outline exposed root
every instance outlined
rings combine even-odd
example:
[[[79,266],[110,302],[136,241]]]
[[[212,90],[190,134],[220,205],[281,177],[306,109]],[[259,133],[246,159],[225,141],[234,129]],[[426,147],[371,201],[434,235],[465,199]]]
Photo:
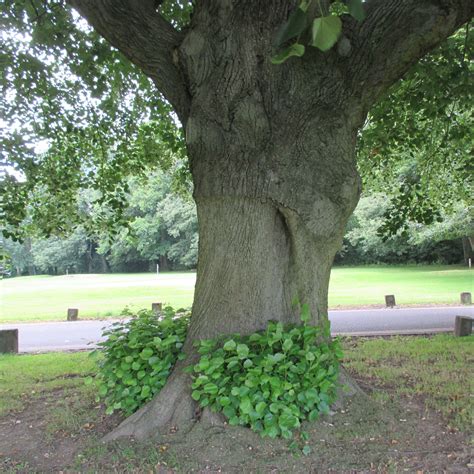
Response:
[[[104,443],[122,438],[132,437],[138,440],[145,440],[161,434],[165,435],[177,431],[182,434],[186,434],[198,426],[202,428],[220,428],[225,426],[225,417],[221,414],[215,413],[206,408],[201,410],[198,405],[191,397],[191,381],[189,375],[183,372],[178,364],[167,383],[155,398],[135,413],[126,419],[115,429],[103,438]],[[357,395],[366,396],[353,378],[349,376],[345,370],[341,368],[340,381],[340,388],[337,401],[333,404],[332,409],[337,410],[343,407],[346,399]]]
[[[174,430],[178,427],[180,431],[187,431],[191,429],[196,420],[196,404],[191,397],[190,389],[191,383],[189,376],[176,367],[166,384],[157,396],[147,404],[135,413],[126,419],[115,429],[104,437],[102,441],[107,442],[128,437],[132,437],[138,440],[143,440],[157,435],[161,433],[168,433]]]

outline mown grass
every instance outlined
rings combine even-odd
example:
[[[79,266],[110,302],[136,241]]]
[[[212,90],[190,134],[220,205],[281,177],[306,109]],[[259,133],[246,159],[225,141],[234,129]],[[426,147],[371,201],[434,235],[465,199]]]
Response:
[[[67,307],[78,307],[80,318],[104,318],[118,316],[126,306],[136,310],[150,307],[152,302],[160,301],[176,307],[189,307],[192,303],[196,275],[192,272],[149,274],[74,275],[54,277],[46,276],[13,278],[0,281],[0,323],[55,320],[65,320]],[[359,306],[384,304],[384,294],[396,294],[397,304],[448,304],[459,303],[459,294],[464,291],[473,291],[473,273],[463,267],[449,266],[374,266],[370,267],[337,267],[332,270],[329,295],[329,307]]]
[[[365,397],[351,404],[348,412],[342,411],[330,419],[312,428],[310,439],[313,451],[309,457],[313,467],[322,462],[329,470],[346,471],[359,468],[364,470],[401,471],[405,461],[409,471],[413,472],[413,466],[424,466],[420,459],[392,458],[394,441],[397,448],[412,451],[422,434],[426,438],[420,452],[432,446],[434,456],[438,448],[428,441],[431,431],[426,435],[418,431],[418,421],[423,414],[416,412],[413,420],[399,420],[401,412],[396,407],[403,404],[406,397],[417,397],[428,407],[440,411],[451,426],[464,430],[469,429],[469,395],[472,390],[474,351],[474,337],[456,338],[445,334],[429,338],[419,337],[398,337],[383,339],[345,339],[345,365],[364,385],[380,403],[368,403]],[[104,416],[104,408],[95,402],[94,385],[84,385],[85,376],[96,371],[95,360],[83,352],[0,356],[0,416],[26,408],[33,397],[39,397],[38,412],[34,415],[44,428],[44,435],[48,445],[54,445],[64,439],[71,438],[80,444],[80,450],[66,471],[79,472],[175,472],[169,469],[176,467],[178,472],[190,472],[189,465],[198,472],[204,468],[203,460],[197,456],[203,448],[202,441],[190,447],[179,445],[173,449],[166,443],[122,443],[107,445],[100,442],[100,438],[107,430],[108,417]],[[233,465],[242,462],[243,456],[255,456],[255,466],[272,466],[273,458],[285,463],[286,472],[300,472],[306,458],[293,456],[283,444],[260,444],[249,451],[253,433],[245,431],[226,440],[239,448],[235,452],[225,443],[219,445],[220,433],[204,428],[210,437],[209,443],[218,444],[216,458],[221,457],[219,449],[225,451],[225,461]],[[4,472],[36,472],[32,455],[28,455],[28,462],[21,456],[4,460]],[[430,465],[436,471],[436,461]],[[439,434],[446,428],[438,427]],[[44,400],[48,403],[47,408],[43,407]],[[196,436],[206,436],[203,431]],[[268,472],[263,467],[258,472]]]
[[[433,337],[393,337],[385,339],[346,339],[344,364],[347,369],[370,385],[375,385],[381,388],[381,392],[376,392],[380,401],[398,399],[404,396],[421,398],[426,406],[439,412],[455,427],[463,430],[472,427],[472,393],[474,377],[474,336],[460,338],[448,335],[438,335]]]
[[[39,397],[56,390],[72,388],[79,393],[90,392],[91,388],[84,385],[84,377],[96,371],[96,363],[85,351],[75,353],[53,353],[30,355],[0,355],[0,417],[10,412],[23,410],[28,399]]]
[[[353,374],[369,385],[373,385],[382,389],[376,392],[379,399],[400,398],[405,396],[422,398],[427,407],[438,411],[455,426],[465,429],[471,421],[471,395],[474,377],[474,336],[458,338],[448,335],[437,335],[432,337],[408,337],[404,336],[387,338],[345,338],[343,342],[345,351],[344,366]],[[96,359],[89,357],[87,352],[76,353],[54,353],[31,355],[0,355],[0,416],[12,411],[22,410],[28,398],[41,396],[57,389],[72,389],[85,392],[95,388],[84,384],[85,377],[96,372]],[[74,418],[68,407],[64,405],[65,417]]]

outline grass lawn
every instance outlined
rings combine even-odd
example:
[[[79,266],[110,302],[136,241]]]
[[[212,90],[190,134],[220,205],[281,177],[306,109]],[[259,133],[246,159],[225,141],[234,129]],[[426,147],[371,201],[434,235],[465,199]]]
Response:
[[[96,371],[95,360],[89,357],[87,352],[65,353],[60,352],[32,355],[0,355],[0,417],[10,412],[22,410],[25,406],[25,402],[34,398],[42,396],[46,393],[59,389],[72,388],[80,391],[85,389],[83,378]]]
[[[435,410],[443,415],[455,428],[467,430],[472,427],[472,392],[474,376],[474,336],[456,338],[449,335],[438,335],[434,337],[406,337],[398,336],[384,339],[380,338],[369,339],[346,338],[344,343],[345,349],[344,366],[364,385],[374,388],[374,396],[381,401],[398,399],[402,397],[421,398],[427,407]]]
[[[133,309],[149,308],[152,302],[160,301],[178,307],[189,307],[192,302],[195,279],[195,273],[186,273],[136,274],[45,276],[25,277],[6,279],[0,282],[1,299],[0,306],[0,323],[48,320],[65,320],[67,307],[77,307],[80,311],[80,318],[103,318],[120,315],[124,307],[128,306]],[[448,266],[374,266],[370,267],[336,267],[332,272],[329,295],[329,304],[331,308],[352,306],[383,305],[385,294],[395,294],[398,305],[421,304],[448,304],[459,303],[459,294],[464,291],[473,291],[473,273],[464,267]]]
[[[99,442],[100,438],[121,420],[115,416],[105,417],[104,407],[95,401],[94,385],[84,385],[84,378],[95,371],[94,361],[85,353],[56,353],[36,355],[0,356],[0,471],[8,473],[27,472],[257,472],[364,471],[385,472],[446,471],[467,472],[469,468],[470,386],[473,374],[474,337],[456,338],[452,336],[440,335],[431,338],[415,337],[399,337],[383,339],[345,339],[345,366],[370,396],[350,400],[332,416],[306,426],[311,453],[306,457],[293,450],[287,440],[263,440],[247,429],[235,427],[207,427],[193,436],[185,444],[169,435],[153,443],[122,443],[106,445]]]

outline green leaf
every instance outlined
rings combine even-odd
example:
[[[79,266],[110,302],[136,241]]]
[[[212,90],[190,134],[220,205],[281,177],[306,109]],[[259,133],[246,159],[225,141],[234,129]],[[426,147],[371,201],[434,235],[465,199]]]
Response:
[[[301,313],[300,318],[302,322],[307,323],[311,320],[311,315],[310,308],[308,304],[303,304],[301,307]]]
[[[362,2],[362,0],[348,0],[347,4],[348,6],[349,14],[357,20],[359,21],[363,21],[364,20],[366,16],[364,8]]]
[[[146,385],[142,387],[141,394],[140,393],[141,398],[145,398],[149,396],[151,392],[151,390],[150,386]]]
[[[234,416],[229,419],[229,425],[231,425],[235,426],[240,424],[240,420],[239,417],[235,416]]]
[[[218,386],[213,383],[206,383],[203,388],[205,392],[210,394],[212,395],[216,395],[218,391]]]
[[[306,395],[305,396],[308,401],[315,402],[319,401],[319,395],[317,390],[313,388],[307,389],[304,394]]]
[[[150,348],[146,348],[141,351],[140,356],[142,359],[147,360],[153,355],[153,350]]]
[[[295,43],[281,51],[281,52],[271,58],[271,62],[276,65],[281,64],[291,57],[293,56],[300,57],[304,55],[305,49],[304,45],[297,43]]]
[[[302,453],[306,456],[310,454],[311,452],[311,447],[309,445],[305,445],[302,450]]]
[[[317,420],[319,416],[319,414],[318,410],[312,410],[309,414],[308,416],[308,420],[311,422]]]
[[[317,18],[313,21],[312,32],[312,38],[311,45],[323,51],[329,50],[337,41],[341,33],[342,27],[342,23],[340,17],[333,15]]]
[[[220,405],[224,407],[229,406],[231,403],[230,399],[227,397],[221,397],[219,400]]]
[[[246,395],[245,397],[241,399],[239,406],[240,409],[242,413],[247,414],[248,414],[253,410],[253,406],[250,400]]]
[[[239,357],[243,358],[248,356],[249,352],[249,347],[245,344],[238,344],[236,350]]]
[[[262,402],[257,403],[256,408],[255,406],[255,411],[260,414],[263,414],[264,411],[267,406],[267,403],[266,403],[262,401]]]
[[[225,406],[223,410],[224,415],[229,419],[235,416],[236,413],[235,408],[229,405],[230,406]]]
[[[291,338],[286,338],[284,342],[282,347],[285,352],[291,349],[293,345],[293,340],[292,342]]]
[[[269,425],[271,426],[266,426],[262,434],[267,436],[273,439],[277,437],[280,433],[278,426],[274,425]]]
[[[194,390],[191,395],[194,400],[198,401],[200,399],[202,392],[198,390]]]
[[[89,376],[85,378],[84,383],[86,385],[91,385],[93,381],[93,378]]]
[[[235,341],[232,339],[231,339],[224,344],[223,349],[227,351],[231,351],[235,349],[237,345]]]
[[[253,363],[252,360],[248,359],[246,359],[243,364],[244,369],[245,368],[249,368],[252,367]]]
[[[295,416],[290,413],[283,413],[279,416],[278,423],[279,425],[282,430],[285,429],[289,429],[298,427],[300,424],[298,417]]]
[[[305,9],[300,6],[293,11],[290,15],[287,21],[281,26],[276,35],[274,41],[274,46],[278,47],[290,39],[294,38],[300,35],[309,25],[308,17]]]

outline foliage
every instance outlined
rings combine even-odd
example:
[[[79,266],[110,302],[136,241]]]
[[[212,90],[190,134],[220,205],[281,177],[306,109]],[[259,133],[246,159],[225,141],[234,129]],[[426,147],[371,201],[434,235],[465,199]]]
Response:
[[[193,366],[194,376],[192,397],[203,407],[209,406],[211,410],[224,413],[230,424],[248,426],[263,436],[291,438],[293,430],[299,427],[303,420],[315,421],[321,413],[328,413],[330,404],[335,398],[339,364],[342,354],[338,340],[329,341],[329,326],[323,329],[305,324],[301,326],[285,326],[281,323],[269,322],[266,330],[246,336],[234,335],[223,340],[204,340],[199,343],[200,361]]]
[[[122,218],[129,224],[118,232],[112,240],[108,232],[93,231],[101,215],[113,211],[97,204],[97,192],[90,189],[80,189],[76,198],[76,212],[82,215],[83,225],[78,225],[66,235],[43,238],[37,235],[27,239],[21,244],[10,239],[3,239],[5,251],[18,275],[27,270],[44,273],[63,273],[68,272],[83,273],[111,271],[147,271],[152,263],[165,263],[164,268],[192,268],[196,266],[198,241],[196,208],[188,192],[176,191],[173,173],[154,170],[147,178],[134,177],[127,180],[128,191],[125,196]],[[25,232],[34,233],[33,228],[27,222],[32,220],[30,214],[25,221]]]
[[[149,79],[97,34],[70,8],[59,0],[7,0],[1,6],[2,42],[0,81],[0,143],[3,178],[0,183],[0,196],[3,200],[3,236],[24,237],[30,235],[20,224],[29,212],[37,227],[46,234],[69,232],[79,222],[89,222],[98,235],[111,231],[117,234],[126,221],[126,198],[130,175],[146,175],[149,169],[157,165],[174,173],[178,183],[190,181],[182,130],[167,103]],[[366,190],[386,192],[392,202],[380,227],[386,234],[395,232],[409,220],[431,223],[438,217],[436,209],[444,208],[447,213],[456,201],[469,202],[470,131],[473,127],[470,106],[472,102],[472,28],[460,30],[436,50],[425,57],[371,109],[365,128],[360,134],[359,163]],[[318,47],[331,44],[340,37],[339,18],[345,22],[364,20],[366,3],[359,0],[331,1],[303,0],[275,35],[274,47],[284,49],[275,55],[280,63],[290,54],[302,55],[305,48],[299,41]],[[159,3],[160,13],[180,31],[190,23],[193,2],[167,0]],[[92,188],[100,190],[94,199],[101,212],[95,213],[93,220],[77,211],[76,200],[78,188]],[[335,25],[322,32],[326,23]]]
[[[1,6],[2,43],[0,79],[0,143],[3,178],[1,182],[0,193],[4,203],[3,216],[8,224],[1,229],[5,237],[24,238],[20,225],[28,211],[45,235],[69,231],[81,218],[76,209],[77,189],[90,187],[98,190],[97,203],[115,211],[96,216],[95,227],[103,232],[124,224],[122,218],[128,175],[145,175],[149,167],[159,164],[168,170],[176,155],[184,156],[181,131],[171,116],[171,108],[147,77],[87,25],[76,12],[59,0],[8,0]],[[180,7],[166,2],[164,14],[176,14]]]
[[[358,144],[358,162],[366,192],[383,192],[388,196],[389,202],[379,227],[384,236],[407,230],[411,222],[430,224],[440,220],[440,213],[449,214],[461,202],[465,208],[472,207],[470,184],[472,173],[472,145],[471,132],[474,127],[472,109],[473,90],[471,77],[474,71],[472,59],[474,40],[472,29],[467,24],[431,53],[427,55],[413,68],[372,107]]]
[[[98,397],[103,398],[107,407],[107,413],[110,414],[119,409],[126,415],[130,415],[159,392],[166,382],[169,375],[177,360],[185,357],[181,350],[185,339],[189,322],[189,312],[176,312],[170,307],[165,307],[159,318],[154,312],[144,310],[140,311],[128,321],[116,323],[102,334],[108,339],[98,344],[101,350],[102,357],[98,359],[99,367],[98,373],[95,378],[98,382]],[[93,378],[88,378],[86,383],[92,383]]]
[[[126,263],[139,261],[148,262],[156,261],[162,257],[166,257],[174,266],[195,267],[197,259],[197,216],[194,202],[187,196],[173,192],[172,177],[168,174],[156,170],[146,179],[130,178],[130,191],[127,201],[125,215],[130,227],[121,230],[112,242],[104,238],[98,238],[99,247],[97,252],[108,255],[109,262],[116,268],[126,268]]]
[[[78,272],[86,268],[84,262],[88,250],[87,237],[83,229],[78,229],[66,238],[62,239],[58,237],[54,236],[47,239],[33,241],[31,248],[34,264],[40,272],[46,273],[54,269],[56,273],[66,273],[66,270],[75,270]]]
[[[343,248],[337,258],[337,263],[349,264],[396,263],[421,262],[434,263],[460,263],[462,259],[462,246],[459,239],[473,232],[473,222],[463,204],[458,204],[448,215],[442,210],[440,217],[441,222],[436,222],[432,224],[418,224],[413,222],[408,224],[405,232],[400,231],[392,235],[384,237],[378,232],[384,222],[386,213],[390,206],[390,200],[385,194],[379,193],[362,197],[354,213],[349,220],[343,243]]]
[[[342,33],[342,22],[340,16],[348,14],[357,20],[362,21],[365,16],[362,0],[351,0],[324,2],[313,0],[302,0],[297,8],[289,15],[288,19],[279,29],[274,40],[274,46],[279,47],[289,43],[291,39],[296,41],[287,46],[272,58],[273,64],[280,64],[293,56],[302,57],[305,52],[305,46],[299,42],[308,36],[308,44],[324,52],[329,50],[335,45]]]

